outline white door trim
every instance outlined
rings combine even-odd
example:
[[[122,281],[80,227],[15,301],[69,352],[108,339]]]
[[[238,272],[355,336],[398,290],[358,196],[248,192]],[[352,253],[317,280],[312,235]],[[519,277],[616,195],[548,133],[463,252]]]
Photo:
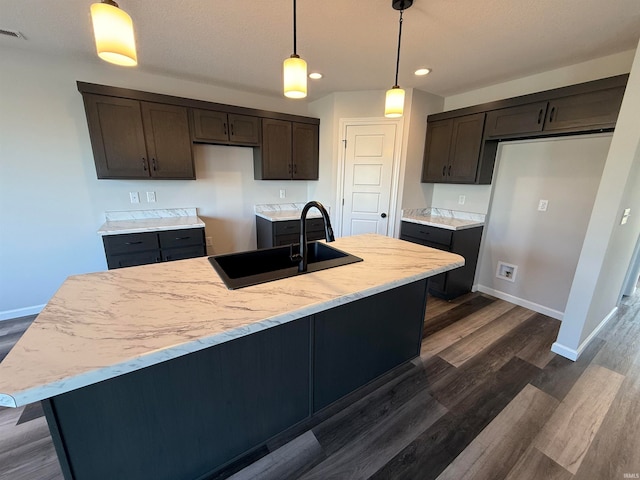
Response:
[[[398,193],[402,154],[402,132],[405,118],[391,119],[383,117],[371,117],[369,118],[339,118],[339,144],[338,167],[337,176],[335,224],[338,227],[337,236],[342,237],[343,204],[344,182],[344,172],[346,160],[346,151],[345,144],[347,127],[352,126],[362,126],[382,124],[392,124],[396,126],[396,131],[394,143],[394,154],[392,170],[392,182],[391,186],[388,231],[388,237],[395,237],[395,230],[398,201]]]

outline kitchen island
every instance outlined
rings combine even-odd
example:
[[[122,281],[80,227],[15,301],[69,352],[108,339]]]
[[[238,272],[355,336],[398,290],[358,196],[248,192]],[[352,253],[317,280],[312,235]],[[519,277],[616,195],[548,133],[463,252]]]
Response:
[[[365,261],[236,290],[228,290],[205,257],[69,277],[0,366],[0,405],[14,407],[41,400],[66,479],[190,479],[205,478],[239,456],[263,445],[269,438],[314,415],[332,403],[419,354],[428,277],[462,266],[465,260],[457,255],[374,234],[337,239],[333,245]]]

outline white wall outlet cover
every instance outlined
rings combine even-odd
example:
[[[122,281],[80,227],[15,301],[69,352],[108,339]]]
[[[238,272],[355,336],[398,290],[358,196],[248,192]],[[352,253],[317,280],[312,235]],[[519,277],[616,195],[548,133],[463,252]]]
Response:
[[[286,198],[286,190],[284,189],[280,189],[279,194],[280,198],[282,199]]]
[[[135,204],[136,203],[140,203],[139,194],[138,192],[129,192],[130,198],[130,202]]]
[[[213,246],[212,237],[206,237],[206,245],[207,247],[211,247]]]
[[[548,205],[548,200],[542,199],[540,199],[539,202],[538,207],[538,211],[547,211]]]
[[[500,261],[499,260],[496,272],[496,277],[500,279],[506,280],[511,282],[515,282],[518,267],[515,265]]]
[[[458,204],[463,205],[464,205],[466,200],[466,196],[464,195],[459,195]]]
[[[147,200],[147,202],[152,203],[156,202],[156,196],[155,192],[146,192]]]

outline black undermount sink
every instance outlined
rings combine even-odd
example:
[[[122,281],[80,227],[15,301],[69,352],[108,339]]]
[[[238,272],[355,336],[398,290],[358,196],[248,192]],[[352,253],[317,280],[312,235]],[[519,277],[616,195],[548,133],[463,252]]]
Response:
[[[276,280],[362,261],[359,257],[352,255],[319,242],[308,242],[308,259],[306,272],[298,272],[298,266],[299,260],[291,257],[299,252],[299,244],[208,257],[210,262],[229,289],[236,289]]]

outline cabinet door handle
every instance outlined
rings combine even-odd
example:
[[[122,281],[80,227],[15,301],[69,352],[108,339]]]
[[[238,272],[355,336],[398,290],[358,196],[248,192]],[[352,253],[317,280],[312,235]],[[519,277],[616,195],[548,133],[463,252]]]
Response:
[[[537,124],[540,124],[542,120],[543,110],[544,109],[540,109],[539,112],[538,118],[537,120]]]
[[[227,123],[225,123],[227,122],[223,123],[224,135],[227,135]]]
[[[176,237],[175,240],[187,240],[191,238],[190,236],[185,236],[187,237]]]
[[[419,233],[426,235],[428,235],[431,233],[429,232],[420,230]]]
[[[448,176],[451,176],[451,170],[452,166],[450,165],[449,164],[448,171]]]
[[[144,243],[141,241],[136,241],[134,242],[125,242],[125,245],[136,245]]]
[[[447,175],[446,174],[446,166],[447,165],[443,166],[442,175],[443,176]]]
[[[154,157],[152,160],[152,168],[154,172],[157,171],[156,159]]]
[[[556,109],[555,107],[552,107],[550,114],[549,123],[553,122]]]
[[[292,173],[292,165],[290,164],[289,163],[288,170],[289,175],[293,174]]]
[[[297,174],[297,164],[294,163],[293,166],[293,173],[296,174]]]
[[[230,135],[233,136],[234,136],[234,124],[230,124]]]
[[[146,160],[143,156],[142,161],[142,163],[143,171],[147,172],[147,165]]]

